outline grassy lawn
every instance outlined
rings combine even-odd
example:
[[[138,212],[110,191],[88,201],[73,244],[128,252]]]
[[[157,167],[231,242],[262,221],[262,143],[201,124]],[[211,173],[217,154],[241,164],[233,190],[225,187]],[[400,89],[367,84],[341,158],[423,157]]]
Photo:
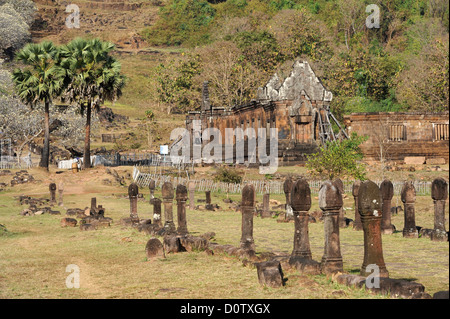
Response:
[[[243,266],[237,258],[224,255],[209,256],[203,252],[168,254],[165,259],[150,262],[146,260],[145,245],[150,236],[119,224],[120,218],[129,216],[129,201],[121,196],[127,193],[127,187],[102,185],[101,180],[108,176],[102,167],[74,174],[69,171],[57,174],[54,168],[49,174],[37,169],[29,170],[38,182],[8,187],[0,193],[0,221],[8,230],[0,239],[0,298],[212,298],[286,299],[295,298],[386,298],[386,296],[373,295],[361,290],[335,284],[324,276],[304,276],[293,270],[285,271],[286,285],[281,289],[264,288],[259,285],[255,268]],[[385,262],[391,278],[402,278],[422,283],[429,294],[449,289],[449,243],[432,242],[427,238],[408,239],[402,238],[403,213],[392,217],[392,222],[398,229],[393,235],[383,235],[383,247]],[[212,194],[212,201],[223,208],[215,212],[187,210],[188,229],[191,234],[198,235],[208,232],[216,232],[214,242],[239,246],[241,223],[241,215],[222,201],[226,194]],[[254,238],[258,253],[270,251],[289,254],[292,249],[294,223],[278,223],[275,219],[254,218]],[[115,220],[111,227],[83,233],[79,228],[62,228],[59,223],[67,208],[83,208],[90,205],[90,197],[97,197],[97,203],[106,208],[105,215]],[[22,194],[48,198],[48,182],[65,182],[64,208],[55,207],[62,215],[19,216],[22,208],[15,197]],[[341,247],[345,272],[358,273],[363,260],[363,233],[349,228],[341,229]],[[432,198],[418,196],[416,208],[416,225],[433,229],[433,213]],[[309,224],[310,241],[313,259],[319,261],[323,253],[324,237],[323,222]],[[68,264],[77,264],[80,269],[80,289],[67,289],[64,282],[69,274],[65,271]],[[151,218],[153,208],[148,204],[149,190],[143,189],[145,200],[138,203],[139,218]],[[347,217],[354,219],[352,194],[347,194],[344,203]],[[118,172],[122,175],[132,170],[128,167],[119,167]],[[271,197],[284,204],[284,195],[275,195]],[[312,210],[318,210],[317,198],[313,198]],[[10,176],[0,176],[0,182],[7,182]],[[235,201],[240,201],[240,194],[229,196]],[[205,199],[204,194],[198,193],[196,199]],[[262,203],[262,196],[257,196],[258,204]],[[176,221],[176,205],[173,213]],[[394,197],[393,204],[400,200]],[[155,196],[160,197],[159,188]],[[445,211],[448,217],[448,204]]]

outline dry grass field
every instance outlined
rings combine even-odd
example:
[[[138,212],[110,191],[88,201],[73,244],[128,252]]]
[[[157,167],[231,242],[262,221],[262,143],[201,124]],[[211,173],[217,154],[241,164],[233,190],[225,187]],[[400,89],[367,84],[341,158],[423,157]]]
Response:
[[[238,258],[219,254],[210,257],[204,252],[187,252],[166,255],[165,259],[148,262],[145,252],[145,245],[150,236],[120,225],[120,218],[129,216],[129,200],[123,197],[127,192],[127,187],[117,185],[105,186],[100,181],[109,176],[102,166],[74,174],[69,170],[57,174],[54,168],[48,173],[38,169],[28,170],[36,178],[36,182],[6,187],[0,194],[0,223],[8,230],[0,235],[0,297],[9,299],[36,298],[94,298],[205,299],[352,299],[392,298],[336,284],[324,276],[306,276],[292,270],[285,271],[286,285],[278,289],[263,287],[259,285],[255,268],[244,266]],[[403,217],[401,213],[393,217],[392,222],[399,232],[382,237],[385,262],[391,278],[401,278],[422,283],[429,294],[449,289],[449,242],[433,242],[427,238],[408,239],[402,238]],[[188,229],[191,234],[198,235],[208,232],[215,232],[214,242],[239,246],[242,215],[229,208],[223,201],[226,195],[214,193],[211,200],[223,208],[215,212],[187,210]],[[263,219],[254,217],[254,236],[257,253],[272,251],[289,254],[292,249],[294,223],[278,223],[276,218]],[[113,218],[114,222],[110,227],[91,231],[82,231],[77,227],[62,228],[59,223],[68,208],[84,208],[90,205],[91,197],[97,197],[97,204],[105,206],[105,216]],[[61,215],[20,216],[23,207],[18,204],[17,196],[24,194],[35,197],[49,198],[48,183],[64,181],[64,207],[54,207]],[[341,248],[346,272],[357,274],[363,260],[363,232],[341,227]],[[433,229],[433,203],[431,197],[417,196],[416,225]],[[320,262],[323,252],[324,239],[323,222],[309,224],[310,241],[313,259]],[[80,288],[67,288],[65,283],[67,275],[66,268],[70,263],[80,267]],[[145,199],[138,202],[138,211],[140,218],[150,218],[152,214],[148,189],[142,189]],[[351,193],[344,200],[347,217],[354,219],[353,200]],[[120,167],[116,170],[122,175],[132,171],[130,167]],[[9,182],[12,175],[0,176],[0,182]],[[275,195],[271,197],[284,204],[284,195]],[[315,197],[311,211],[320,209]],[[229,196],[235,201],[240,201],[240,194]],[[401,203],[395,196],[392,204]],[[258,204],[262,203],[262,196],[257,196]],[[197,198],[204,198],[204,194],[196,193]],[[156,196],[160,198],[160,189],[156,189]],[[445,213],[448,218],[448,202]],[[174,213],[176,221],[176,207]]]

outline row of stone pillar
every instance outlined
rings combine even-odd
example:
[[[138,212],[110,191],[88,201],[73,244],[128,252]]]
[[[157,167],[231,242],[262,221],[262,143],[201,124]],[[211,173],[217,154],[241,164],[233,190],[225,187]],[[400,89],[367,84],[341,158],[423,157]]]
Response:
[[[154,192],[155,186],[154,181],[150,184],[150,202],[153,206],[153,220],[155,224],[162,226],[161,215],[161,203],[163,204],[165,221],[164,224],[165,233],[169,233],[188,234],[186,214],[187,189],[185,185],[180,184],[176,186],[176,191],[174,191],[173,184],[169,182],[165,182],[162,186],[161,193],[162,191],[162,201],[159,199],[154,197]],[[137,202],[139,191],[137,184],[131,183],[128,189],[128,193],[130,201],[130,216],[132,223],[139,223],[139,220],[137,210]],[[177,217],[178,227],[175,227],[175,224],[173,220],[173,201],[176,194],[177,210]]]
[[[434,228],[431,234],[432,241],[448,241],[448,236],[445,227],[445,203],[448,197],[448,183],[442,178],[437,178],[433,180],[431,187],[431,195],[434,205]],[[402,232],[403,237],[412,238],[418,238],[418,232],[415,221],[415,210],[416,192],[413,182],[409,181],[404,183],[401,192],[401,200],[404,205],[404,227]],[[395,228],[391,223],[391,203],[394,193],[394,188],[392,182],[385,180],[381,183],[380,188],[382,199],[382,225],[381,229],[383,234],[392,234]],[[361,182],[357,180],[353,185],[352,193],[355,201],[355,207],[357,207]],[[352,228],[358,230],[362,230],[362,226],[358,211],[355,208],[355,220]]]
[[[370,265],[377,265],[381,278],[390,276],[384,262],[382,247],[382,231],[393,231],[390,222],[390,201],[393,196],[393,186],[391,182],[385,181],[379,186],[370,180],[362,182],[357,182],[354,187],[355,205],[356,215],[364,233],[364,259],[361,268],[361,274],[366,276],[366,268]],[[340,239],[339,234],[341,210],[343,205],[343,188],[337,181],[326,181],[321,186],[319,193],[319,206],[323,213],[324,227],[324,253],[321,260],[320,266],[322,273],[332,273],[343,270],[343,262],[340,247]],[[301,178],[294,182],[292,181],[284,184],[287,203],[293,211],[295,229],[294,234],[293,250],[291,254],[291,259],[306,260],[312,260],[309,240],[308,221],[309,217],[308,212],[311,207],[311,191],[308,183],[305,179]],[[241,209],[242,213],[242,233],[240,245],[241,249],[254,250],[255,246],[253,236],[253,213],[255,201],[255,191],[253,186],[249,184],[243,188]],[[447,183],[442,179],[436,179],[432,185],[432,194],[435,204],[435,237],[446,232],[444,227],[445,219],[444,212],[445,204],[448,194]],[[404,236],[408,236],[416,229],[414,221],[414,207],[415,193],[413,183],[406,182],[402,190],[402,200],[405,204],[405,221]],[[388,212],[389,218],[383,218],[385,212]]]

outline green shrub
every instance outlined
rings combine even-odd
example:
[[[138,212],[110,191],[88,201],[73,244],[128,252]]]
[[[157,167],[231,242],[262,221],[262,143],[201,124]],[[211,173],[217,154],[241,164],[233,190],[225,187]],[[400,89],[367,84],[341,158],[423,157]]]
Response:
[[[238,184],[242,182],[242,178],[237,171],[226,167],[220,167],[217,171],[217,172],[214,178],[215,181],[223,182],[228,183],[236,183]]]
[[[361,180],[365,180],[365,166],[360,162],[364,156],[359,146],[369,137],[363,136],[358,136],[354,132],[349,139],[334,141],[328,141],[326,145],[322,145],[317,153],[307,156],[308,160],[306,166],[312,176],[333,180],[336,178],[355,178]]]

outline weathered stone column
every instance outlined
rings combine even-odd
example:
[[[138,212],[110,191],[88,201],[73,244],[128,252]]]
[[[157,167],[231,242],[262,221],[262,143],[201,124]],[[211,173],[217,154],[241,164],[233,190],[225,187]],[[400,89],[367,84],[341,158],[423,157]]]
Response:
[[[155,180],[150,180],[149,185],[150,197],[149,201],[151,205],[152,203],[152,202],[154,198],[154,192],[156,187],[156,183]]]
[[[339,225],[339,210],[343,204],[342,195],[339,190],[339,188],[330,181],[326,181],[322,185],[319,191],[319,207],[323,212],[325,237],[324,254],[321,263],[321,269],[323,273],[327,274],[339,271],[343,271],[343,262],[340,250]]]
[[[434,229],[431,235],[431,241],[448,241],[448,235],[445,228],[445,204],[448,197],[448,185],[446,181],[442,178],[436,178],[432,183],[431,190],[431,194],[434,204]]]
[[[240,244],[240,248],[246,250],[250,250],[255,251],[255,246],[253,236],[253,215],[255,200],[255,191],[253,185],[247,184],[242,191],[242,200],[241,205],[242,221],[241,232],[242,232]]]
[[[294,219],[293,218],[293,216],[291,204],[291,192],[293,184],[291,177],[288,177],[285,181],[283,185],[283,189],[285,194],[286,202],[286,208],[285,219],[286,221]]]
[[[130,203],[130,219],[132,224],[139,223],[139,219],[137,211],[137,202],[139,191],[138,185],[134,183],[131,183],[128,188],[128,192]]]
[[[161,200],[158,198],[154,198],[152,202],[153,202],[153,224],[155,224],[159,226],[157,227],[162,227],[161,212]]]
[[[178,226],[177,231],[179,234],[183,234],[183,235],[188,233],[186,215],[186,207],[187,193],[187,189],[184,185],[180,184],[179,184],[176,189],[177,211],[177,216]]]
[[[210,205],[211,203],[211,192],[209,191],[205,191],[206,201],[206,205]]]
[[[291,205],[293,210],[295,226],[294,241],[294,245],[291,257],[298,257],[308,259],[312,259],[309,240],[308,220],[309,218],[308,212],[311,207],[311,194],[309,184],[305,179],[301,178],[294,183],[291,195]]]
[[[91,199],[91,203],[90,212],[89,210],[90,215],[96,218],[97,218],[97,205],[96,198],[94,197],[92,198]]]
[[[165,182],[162,186],[162,193],[164,209],[165,220],[164,227],[167,232],[175,232],[176,229],[173,220],[173,209],[172,205],[173,205],[174,192],[172,183],[168,182]]]
[[[56,205],[56,188],[57,188],[55,183],[51,183],[49,184],[50,198],[50,204],[51,206]]]
[[[195,208],[195,183],[194,181],[190,181],[188,184],[189,196],[189,209],[194,210]]]
[[[95,210],[97,207],[96,198],[94,197],[95,198],[91,198],[91,210]]]
[[[404,222],[403,237],[418,238],[418,231],[416,227],[415,220],[415,206],[416,194],[414,185],[412,181],[408,181],[404,183],[401,193],[401,199],[404,204]]]
[[[63,206],[63,196],[64,186],[63,182],[60,182],[58,186],[59,197],[58,206]]]
[[[266,218],[271,217],[270,210],[270,193],[267,193],[263,195],[263,209],[261,215],[262,218]]]
[[[391,222],[391,203],[394,193],[394,188],[392,182],[386,179],[382,182],[380,186],[380,190],[382,198],[382,217],[381,228],[383,234],[391,234],[394,232],[394,228]]]
[[[368,265],[377,265],[379,269],[379,273],[380,277],[390,277],[384,262],[382,247],[381,225],[382,215],[382,197],[379,187],[373,182],[368,180],[361,183],[359,191],[358,209],[363,227],[364,235],[364,260],[361,269],[361,276],[368,276],[366,269]]]
[[[355,215],[355,219],[353,223],[353,229],[356,230],[362,230],[362,225],[359,212],[358,211],[358,197],[359,189],[361,182],[360,180],[356,180],[353,184],[352,190],[352,194],[354,198]]]
[[[344,214],[344,210],[343,206],[342,206],[339,211],[339,226],[340,228],[344,228],[347,227],[347,226]],[[333,181],[333,182],[339,189],[340,192],[343,197],[344,194],[344,187],[343,183],[341,179],[338,178]]]

